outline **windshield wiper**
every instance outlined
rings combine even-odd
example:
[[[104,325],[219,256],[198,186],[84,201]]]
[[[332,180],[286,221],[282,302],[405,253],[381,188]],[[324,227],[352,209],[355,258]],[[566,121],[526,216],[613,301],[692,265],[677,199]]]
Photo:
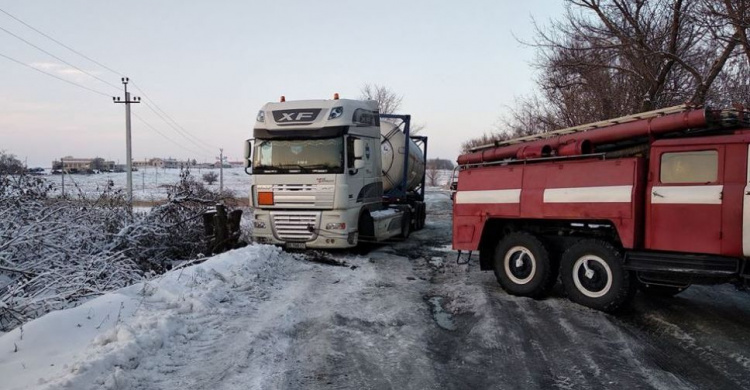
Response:
[[[329,164],[313,164],[311,165],[307,165],[306,168],[313,170],[329,170],[337,168]]]
[[[301,171],[304,171],[308,169],[308,167],[303,166],[299,164],[277,164],[273,166],[280,169],[286,169],[288,170],[293,168],[297,168]]]

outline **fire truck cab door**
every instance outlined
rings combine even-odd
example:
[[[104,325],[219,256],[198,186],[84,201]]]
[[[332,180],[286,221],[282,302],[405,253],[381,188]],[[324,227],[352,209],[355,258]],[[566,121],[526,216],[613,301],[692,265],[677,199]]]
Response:
[[[717,254],[721,253],[722,239],[722,219],[725,147],[720,145],[704,146],[654,146],[651,151],[651,159],[648,188],[646,196],[647,206],[646,248],[656,250]]]

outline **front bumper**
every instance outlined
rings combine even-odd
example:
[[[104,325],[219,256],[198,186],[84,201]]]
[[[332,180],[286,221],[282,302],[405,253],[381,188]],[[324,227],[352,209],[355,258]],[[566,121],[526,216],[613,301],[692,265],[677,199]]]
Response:
[[[282,245],[292,248],[299,249],[309,248],[318,249],[350,248],[357,245],[358,233],[356,218],[352,224],[351,211],[312,211],[290,210],[256,210],[253,220],[253,241],[259,243]],[[337,228],[329,230],[325,228],[334,224]]]

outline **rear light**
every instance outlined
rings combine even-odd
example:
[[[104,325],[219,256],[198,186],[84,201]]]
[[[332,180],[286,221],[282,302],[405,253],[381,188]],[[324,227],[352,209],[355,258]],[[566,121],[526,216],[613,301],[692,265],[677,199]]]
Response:
[[[258,192],[258,205],[274,205],[274,199],[273,192]]]

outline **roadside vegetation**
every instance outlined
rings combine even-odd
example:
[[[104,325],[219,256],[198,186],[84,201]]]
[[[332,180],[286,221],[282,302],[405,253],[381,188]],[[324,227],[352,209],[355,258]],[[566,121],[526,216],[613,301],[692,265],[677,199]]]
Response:
[[[222,194],[209,190],[186,170],[181,173],[179,182],[170,188],[167,201],[146,211],[132,211],[126,201],[124,192],[110,183],[95,197],[86,197],[79,190],[78,195],[56,196],[51,183],[43,178],[26,174],[12,155],[0,152],[0,281],[0,331],[7,331],[47,312],[72,306],[84,300],[161,273],[170,268],[175,261],[200,259],[207,250],[202,214],[231,194]]]
[[[465,153],[473,147],[507,139],[678,105],[686,102],[717,107],[728,107],[733,104],[750,104],[750,85],[747,80],[750,63],[750,0],[665,0],[643,1],[613,0],[566,0],[566,14],[551,23],[536,23],[536,35],[530,39],[520,37],[520,42],[534,49],[536,58],[532,65],[537,69],[536,92],[519,98],[499,120],[497,126],[480,137],[466,141],[461,147]]]

